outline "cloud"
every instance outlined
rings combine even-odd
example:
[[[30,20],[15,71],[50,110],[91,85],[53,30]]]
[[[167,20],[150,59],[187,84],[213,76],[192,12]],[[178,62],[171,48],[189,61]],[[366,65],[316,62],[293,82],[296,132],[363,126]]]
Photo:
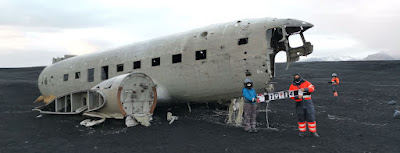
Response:
[[[101,1],[90,0],[74,1],[53,0],[49,1],[39,0],[35,1],[25,0],[20,0],[18,1],[0,1],[0,8],[2,12],[0,15],[0,25],[10,25],[19,26],[40,27],[65,28],[83,28],[105,26],[128,23],[136,23],[151,20],[157,20],[160,16],[159,11],[166,11],[162,8],[146,9],[137,7],[129,8],[121,6],[117,7],[108,3],[101,3]]]
[[[18,52],[24,51],[29,52],[40,50],[48,51],[63,52],[66,54],[83,54],[115,47],[126,44],[131,42],[131,37],[120,31],[111,29],[103,28],[96,28],[70,29],[60,30],[56,32],[37,31],[20,27],[0,26],[0,49],[1,53]]]
[[[57,0],[53,1],[0,1],[0,9],[3,11],[0,15],[0,24],[5,25],[28,26],[36,26],[59,27],[77,27],[92,26],[98,24],[99,16],[96,15],[95,12],[91,11],[84,5],[77,5],[73,3],[65,1],[60,1]]]
[[[2,68],[23,67],[30,67],[41,66],[50,65],[52,62],[52,58],[55,57],[61,57],[63,54],[63,52],[52,51],[34,50],[28,50],[30,51],[24,50],[12,50],[9,52],[0,52],[0,56],[1,58],[0,63],[0,67]]]
[[[0,16],[0,54],[18,55],[18,51],[22,55],[29,53],[33,56],[39,56],[33,52],[46,52],[50,55],[67,54],[80,54],[100,51],[132,43],[192,29],[212,24],[245,18],[272,17],[285,18],[295,18],[313,23],[316,26],[305,33],[306,39],[314,43],[314,52],[311,56],[324,56],[334,54],[340,54],[351,56],[366,56],[373,53],[384,51],[395,54],[400,51],[398,43],[400,32],[397,28],[400,24],[400,11],[396,8],[400,5],[400,1],[381,0],[376,2],[359,0],[351,1],[344,0],[330,1],[313,0],[301,1],[292,0],[288,1],[258,1],[254,0],[240,1],[225,0],[219,1],[212,0],[192,1],[175,0],[161,1],[92,0],[70,1],[55,0],[49,1],[40,0],[32,1],[26,0],[12,1],[0,0],[0,8],[2,12]],[[27,66],[34,64],[27,61],[21,61]]]

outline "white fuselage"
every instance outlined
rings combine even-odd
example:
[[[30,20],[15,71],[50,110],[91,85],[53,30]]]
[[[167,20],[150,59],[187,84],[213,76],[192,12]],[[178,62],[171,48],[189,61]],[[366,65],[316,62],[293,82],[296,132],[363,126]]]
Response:
[[[251,19],[218,24],[174,35],[167,36],[106,51],[77,56],[63,60],[46,67],[40,75],[38,79],[38,86],[43,96],[61,96],[72,92],[87,90],[104,81],[104,73],[102,78],[102,67],[108,66],[108,78],[132,72],[140,72],[149,76],[157,85],[158,99],[162,101],[185,102],[200,102],[226,100],[236,97],[240,97],[244,79],[248,77],[252,79],[254,83],[254,87],[258,92],[263,91],[267,82],[273,77],[273,66],[270,61],[271,54],[276,54],[270,46],[270,40],[267,39],[267,30],[272,28],[281,27],[289,24],[289,21],[300,25],[302,21],[287,19],[262,18],[260,19]],[[201,51],[204,49],[206,54],[205,59],[196,60],[196,51]],[[173,63],[173,55],[181,54],[181,62]],[[89,82],[88,73],[89,69],[94,69],[93,81]],[[159,66],[152,66],[153,58],[159,58]],[[140,68],[134,70],[133,66],[135,61],[140,61]],[[117,73],[117,65],[119,65],[123,63],[123,70]],[[202,58],[204,54],[204,50],[197,58]],[[239,41],[246,44],[238,45]],[[75,77],[79,71],[79,78]],[[252,76],[245,76],[249,72]],[[66,73],[68,76],[64,82]]]

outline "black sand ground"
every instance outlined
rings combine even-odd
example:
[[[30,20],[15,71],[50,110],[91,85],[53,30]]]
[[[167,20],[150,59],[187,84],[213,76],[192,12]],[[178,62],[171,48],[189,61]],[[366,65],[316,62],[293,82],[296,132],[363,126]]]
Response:
[[[153,124],[148,128],[139,126],[130,128],[125,128],[124,121],[116,120],[107,120],[104,124],[91,128],[82,127],[78,123],[83,119],[80,115],[72,116],[65,116],[45,115],[40,118],[35,118],[39,114],[30,110],[35,106],[31,103],[40,95],[36,84],[37,78],[42,68],[0,69],[0,152],[144,152],[305,152],[400,152],[400,119],[391,118],[395,109],[399,110],[400,100],[399,90],[400,84],[400,61],[387,61],[383,62],[333,62],[311,63],[294,63],[288,71],[284,71],[284,64],[278,64],[275,82],[279,82],[275,87],[277,91],[287,89],[291,81],[291,74],[298,72],[315,85],[316,90],[313,96],[317,114],[317,128],[321,138],[306,137],[302,138],[298,137],[296,116],[294,114],[294,102],[287,100],[275,101],[271,103],[269,118],[272,124],[278,131],[265,129],[265,111],[260,110],[258,114],[259,132],[250,134],[237,127],[224,125],[226,107],[209,104],[209,110],[204,104],[192,105],[193,112],[189,114],[185,105],[167,106],[157,107]],[[333,97],[329,83],[331,72],[337,72],[341,80],[338,100]],[[172,112],[181,118],[170,125],[165,119],[168,108],[172,108]],[[397,105],[389,105],[385,103],[392,100],[397,101]],[[265,109],[265,105],[261,105],[259,108]]]

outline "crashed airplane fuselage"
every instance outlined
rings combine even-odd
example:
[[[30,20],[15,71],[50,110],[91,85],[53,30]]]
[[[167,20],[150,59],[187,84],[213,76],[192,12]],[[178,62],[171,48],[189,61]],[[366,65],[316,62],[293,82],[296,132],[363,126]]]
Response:
[[[141,116],[145,120],[151,116],[157,102],[202,102],[223,101],[241,96],[242,81],[249,76],[254,82],[254,87],[257,92],[263,92],[268,82],[274,77],[275,55],[280,51],[285,51],[287,56],[287,63],[297,61],[300,56],[306,56],[312,52],[313,46],[305,40],[303,33],[314,25],[303,21],[292,19],[260,18],[259,19],[247,19],[220,24],[216,24],[186,32],[137,43],[120,48],[62,59],[45,68],[38,78],[38,85],[42,95],[35,101],[44,101],[46,105],[34,109],[43,113],[54,114],[76,114],[84,112],[112,118],[123,118],[129,115]],[[294,48],[290,47],[289,38],[295,34],[300,34],[303,46]]]

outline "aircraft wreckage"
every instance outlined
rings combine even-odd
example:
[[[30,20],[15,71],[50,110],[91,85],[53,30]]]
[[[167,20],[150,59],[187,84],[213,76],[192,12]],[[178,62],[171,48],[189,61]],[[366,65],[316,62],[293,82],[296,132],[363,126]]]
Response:
[[[137,43],[103,52],[99,52],[77,56],[68,56],[53,59],[53,64],[46,67],[41,73],[38,79],[38,86],[42,95],[35,102],[44,102],[43,106],[32,109],[44,114],[82,114],[86,116],[101,118],[95,121],[85,120],[80,124],[90,126],[103,122],[106,118],[125,119],[128,127],[138,124],[149,126],[157,103],[178,102],[208,102],[227,101],[241,96],[242,82],[246,77],[250,77],[254,82],[254,89],[258,92],[264,92],[268,86],[269,81],[274,77],[275,59],[276,54],[281,51],[286,52],[287,60],[287,65],[298,60],[300,56],[305,56],[311,54],[313,50],[312,44],[306,41],[303,32],[314,26],[310,23],[294,19],[261,18],[257,19],[247,19],[212,25],[190,31]],[[302,45],[298,47],[291,47],[289,38],[296,36],[301,38]]]

